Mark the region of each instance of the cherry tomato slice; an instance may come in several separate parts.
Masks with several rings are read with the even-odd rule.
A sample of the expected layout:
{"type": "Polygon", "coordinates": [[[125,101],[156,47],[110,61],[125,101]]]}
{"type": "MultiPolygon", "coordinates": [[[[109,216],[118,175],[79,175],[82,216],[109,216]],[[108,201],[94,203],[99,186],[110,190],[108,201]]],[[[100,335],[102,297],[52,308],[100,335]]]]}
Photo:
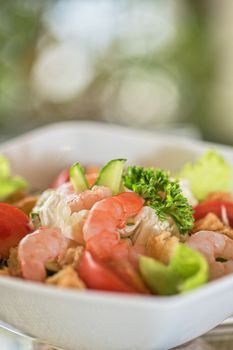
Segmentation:
{"type": "Polygon", "coordinates": [[[221,219],[222,219],[222,211],[224,207],[229,221],[230,226],[233,227],[233,202],[225,201],[207,201],[202,203],[201,203],[194,207],[194,216],[195,220],[198,220],[204,217],[209,213],[213,213],[221,219]]]}
{"type": "Polygon", "coordinates": [[[3,259],[8,257],[10,248],[16,246],[23,237],[30,232],[29,222],[29,218],[24,212],[12,205],[4,203],[0,203],[0,258],[3,259]]]}
{"type": "Polygon", "coordinates": [[[130,286],[113,272],[111,269],[100,260],[92,255],[89,251],[85,251],[81,259],[78,270],[81,279],[84,281],[88,288],[98,290],[111,291],[118,292],[133,293],[138,292],[134,288],[130,286]]]}
{"type": "Polygon", "coordinates": [[[107,263],[108,266],[124,281],[129,285],[133,287],[134,289],[140,293],[146,294],[150,293],[148,289],[146,287],[136,268],[134,268],[132,264],[129,261],[125,260],[114,259],[110,259],[107,263]]]}

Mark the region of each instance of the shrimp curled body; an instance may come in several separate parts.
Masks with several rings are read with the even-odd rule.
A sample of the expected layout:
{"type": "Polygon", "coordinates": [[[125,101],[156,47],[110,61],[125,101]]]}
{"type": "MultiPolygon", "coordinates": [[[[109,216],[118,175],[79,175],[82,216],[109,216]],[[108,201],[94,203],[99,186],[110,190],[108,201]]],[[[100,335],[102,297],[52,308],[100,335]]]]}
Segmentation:
{"type": "Polygon", "coordinates": [[[74,192],[72,193],[69,188],[67,193],[65,192],[65,188],[61,188],[57,191],[60,193],[65,196],[65,200],[69,206],[72,212],[78,212],[85,209],[88,210],[97,202],[103,199],[111,196],[112,194],[110,189],[104,186],[94,186],[92,189],[83,191],[84,192],[79,193],[79,194],[74,192]]]}
{"type": "Polygon", "coordinates": [[[58,229],[50,228],[40,228],[34,232],[25,236],[20,242],[18,248],[18,258],[20,263],[22,276],[26,279],[34,281],[43,282],[46,277],[45,263],[50,260],[53,260],[58,257],[64,252],[68,245],[69,241],[58,229]]]}
{"type": "Polygon", "coordinates": [[[186,242],[189,246],[197,250],[203,254],[207,260],[209,264],[210,278],[212,280],[228,274],[233,272],[233,240],[229,238],[225,235],[217,232],[211,231],[199,231],[188,238],[186,242]]]}
{"type": "Polygon", "coordinates": [[[131,192],[124,192],[118,195],[104,199],[95,203],[91,209],[88,216],[83,228],[84,238],[86,240],[93,236],[97,235],[103,231],[107,231],[110,233],[116,233],[118,228],[123,228],[128,218],[136,215],[141,209],[143,205],[144,201],[140,196],[135,193],[131,192]]]}

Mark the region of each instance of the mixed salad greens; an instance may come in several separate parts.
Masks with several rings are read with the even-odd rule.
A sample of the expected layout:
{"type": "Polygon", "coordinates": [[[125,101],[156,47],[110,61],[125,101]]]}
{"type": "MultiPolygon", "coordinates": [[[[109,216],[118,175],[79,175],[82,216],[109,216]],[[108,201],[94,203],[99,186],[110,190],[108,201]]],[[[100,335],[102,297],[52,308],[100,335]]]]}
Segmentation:
{"type": "Polygon", "coordinates": [[[192,164],[185,164],[178,174],[171,174],[167,171],[156,167],[126,166],[126,159],[113,159],[101,168],[94,166],[83,167],[80,163],[76,163],[62,172],[50,187],[41,193],[30,194],[26,180],[11,174],[9,163],[5,156],[0,156],[0,242],[1,276],[12,276],[63,287],[161,295],[171,295],[186,292],[233,271],[230,264],[233,259],[233,204],[230,191],[232,174],[231,169],[223,157],[213,150],[209,150],[192,164]],[[229,248],[226,254],[225,245],[229,248]]]}

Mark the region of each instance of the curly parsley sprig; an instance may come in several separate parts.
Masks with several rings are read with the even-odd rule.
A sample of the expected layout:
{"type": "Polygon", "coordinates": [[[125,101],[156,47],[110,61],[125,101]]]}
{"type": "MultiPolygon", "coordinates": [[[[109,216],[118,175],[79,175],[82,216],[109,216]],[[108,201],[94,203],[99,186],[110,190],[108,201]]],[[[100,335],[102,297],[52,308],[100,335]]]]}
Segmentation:
{"type": "Polygon", "coordinates": [[[171,180],[169,177],[169,173],[162,169],[146,168],[135,166],[129,166],[123,177],[124,185],[127,188],[132,190],[137,193],[145,199],[145,204],[153,208],[161,221],[165,221],[169,215],[173,219],[179,229],[180,233],[184,234],[193,228],[193,211],[186,198],[182,195],[178,180],[171,180]]]}

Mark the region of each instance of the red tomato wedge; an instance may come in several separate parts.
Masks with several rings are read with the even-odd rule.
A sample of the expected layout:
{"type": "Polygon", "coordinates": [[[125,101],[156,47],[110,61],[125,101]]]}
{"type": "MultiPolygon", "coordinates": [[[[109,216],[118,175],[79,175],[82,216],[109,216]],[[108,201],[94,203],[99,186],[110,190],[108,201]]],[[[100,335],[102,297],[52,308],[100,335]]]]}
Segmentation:
{"type": "Polygon", "coordinates": [[[131,264],[136,268],[138,268],[138,263],[140,255],[146,255],[146,249],[145,245],[134,245],[129,247],[128,258],[131,264]]]}
{"type": "Polygon", "coordinates": [[[145,294],[150,294],[149,290],[148,290],[138,272],[137,271],[129,261],[126,260],[112,259],[107,262],[107,265],[124,281],[129,285],[133,287],[137,292],[145,294]]]}
{"type": "Polygon", "coordinates": [[[134,288],[130,286],[124,281],[105,264],[100,260],[92,255],[89,251],[85,251],[81,259],[78,270],[80,277],[90,289],[109,291],[131,293],[135,293],[137,292],[134,288]]]}
{"type": "Polygon", "coordinates": [[[19,209],[12,205],[4,203],[0,203],[0,258],[3,259],[8,257],[10,248],[16,246],[23,237],[30,232],[29,221],[29,217],[19,209]]]}
{"type": "Polygon", "coordinates": [[[213,213],[221,219],[222,219],[222,213],[224,209],[225,208],[228,220],[231,227],[233,227],[233,202],[227,201],[207,201],[202,203],[201,203],[194,207],[194,216],[195,220],[198,220],[204,217],[209,213],[213,213]]]}
{"type": "Polygon", "coordinates": [[[67,168],[63,170],[57,177],[54,181],[51,186],[51,188],[57,188],[61,186],[63,184],[69,181],[70,177],[70,168],[67,168]]]}

